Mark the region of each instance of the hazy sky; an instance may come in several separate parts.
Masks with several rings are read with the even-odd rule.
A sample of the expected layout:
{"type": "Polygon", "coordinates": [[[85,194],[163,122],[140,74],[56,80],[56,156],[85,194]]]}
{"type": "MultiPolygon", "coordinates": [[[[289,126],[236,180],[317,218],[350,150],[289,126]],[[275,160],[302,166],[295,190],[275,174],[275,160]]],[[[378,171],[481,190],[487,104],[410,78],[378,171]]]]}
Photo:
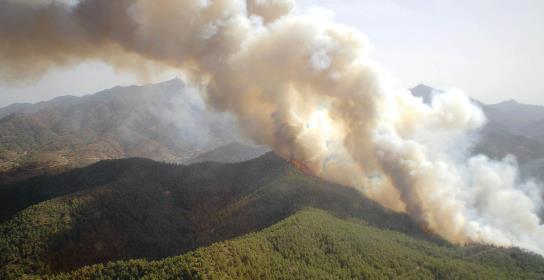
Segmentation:
{"type": "MultiPolygon", "coordinates": [[[[404,88],[423,83],[439,88],[460,88],[473,97],[489,103],[513,98],[521,102],[544,105],[543,67],[544,63],[544,0],[354,0],[299,0],[300,11],[321,7],[334,11],[337,21],[355,26],[368,36],[374,47],[373,58],[381,63],[404,88]]],[[[136,78],[124,73],[116,73],[111,67],[99,62],[88,62],[73,68],[53,71],[39,80],[16,85],[0,84],[0,107],[15,102],[32,102],[49,99],[61,95],[82,95],[119,85],[140,83],[136,78]]],[[[172,78],[174,74],[168,73],[155,77],[156,81],[172,78]]]]}

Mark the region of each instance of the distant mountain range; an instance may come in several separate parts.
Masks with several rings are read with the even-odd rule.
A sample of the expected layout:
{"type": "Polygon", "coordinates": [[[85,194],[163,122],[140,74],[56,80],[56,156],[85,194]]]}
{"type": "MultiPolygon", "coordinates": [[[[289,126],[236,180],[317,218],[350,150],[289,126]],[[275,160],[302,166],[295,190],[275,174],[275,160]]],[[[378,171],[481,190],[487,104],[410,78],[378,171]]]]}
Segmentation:
{"type": "MultiPolygon", "coordinates": [[[[241,135],[232,116],[208,110],[197,91],[185,86],[178,78],[162,83],[144,86],[119,87],[82,97],[66,96],[35,104],[16,104],[0,109],[0,172],[0,182],[13,178],[36,175],[48,171],[63,170],[73,167],[85,166],[100,160],[133,157],[141,157],[170,162],[186,162],[203,153],[234,142],[248,142],[241,135]]],[[[218,161],[236,161],[226,157],[228,152],[218,161]]],[[[249,144],[242,144],[249,149],[255,149],[249,144]]],[[[225,151],[236,147],[224,147],[225,151]]]]}
{"type": "MultiPolygon", "coordinates": [[[[474,103],[480,106],[488,119],[487,128],[491,127],[495,130],[500,130],[512,134],[526,137],[532,140],[544,143],[544,133],[541,135],[534,129],[544,124],[544,106],[522,104],[514,100],[510,100],[494,104],[486,104],[476,99],[472,99],[474,103]]],[[[425,104],[430,104],[432,101],[432,96],[436,94],[442,94],[443,91],[421,84],[411,89],[412,94],[422,98],[425,104]]]]}
{"type": "Polygon", "coordinates": [[[365,197],[354,189],[333,184],[305,174],[273,153],[268,153],[256,159],[235,164],[201,163],[188,166],[155,162],[147,159],[127,159],[102,161],[87,167],[56,175],[44,175],[0,188],[0,203],[2,210],[0,229],[0,279],[15,279],[29,277],[56,279],[147,279],[229,279],[284,278],[288,279],[373,278],[386,275],[392,278],[445,279],[533,279],[544,276],[544,258],[515,249],[504,249],[475,244],[464,247],[455,246],[424,230],[407,215],[392,212],[365,197]]]}
{"type": "MultiPolygon", "coordinates": [[[[496,104],[485,104],[477,100],[473,99],[474,103],[480,106],[488,119],[487,123],[481,131],[479,138],[474,148],[474,153],[482,153],[493,158],[501,158],[509,154],[516,156],[524,176],[533,176],[544,181],[544,106],[522,104],[512,100],[507,101],[496,104]]],[[[441,94],[443,92],[425,85],[418,85],[411,90],[412,94],[422,98],[424,102],[428,104],[432,102],[432,96],[435,94],[441,94]]]]}
{"type": "MultiPolygon", "coordinates": [[[[0,109],[0,183],[41,174],[45,172],[57,172],[74,167],[86,166],[100,160],[133,157],[142,157],[162,161],[182,163],[193,163],[206,161],[235,162],[255,158],[269,149],[253,145],[244,138],[231,115],[208,110],[199,94],[178,79],[174,79],[158,84],[143,86],[118,87],[83,97],[65,96],[34,104],[14,104],[0,109]]],[[[490,122],[482,129],[480,137],[474,148],[474,153],[482,153],[494,158],[501,158],[509,154],[515,155],[522,167],[523,175],[536,177],[544,180],[544,106],[521,104],[512,100],[494,104],[487,104],[474,100],[483,110],[490,122]]],[[[414,95],[422,98],[425,103],[431,103],[433,94],[442,92],[426,85],[418,85],[411,90],[414,95]]]]}
{"type": "MultiPolygon", "coordinates": [[[[11,105],[0,109],[0,183],[7,182],[48,172],[57,172],[74,167],[86,166],[100,160],[133,157],[142,157],[162,161],[182,163],[193,163],[206,161],[235,162],[255,158],[269,149],[253,145],[244,138],[231,115],[208,110],[199,94],[178,79],[174,79],[162,83],[144,86],[117,87],[91,95],[81,97],[65,96],[34,104],[24,103],[11,105]]],[[[501,158],[509,154],[515,155],[522,167],[523,175],[536,177],[544,180],[544,106],[521,104],[512,100],[494,104],[487,104],[474,100],[483,110],[490,122],[482,129],[480,137],[474,148],[474,153],[482,153],[494,158],[501,158]]],[[[431,103],[433,94],[442,92],[426,85],[418,85],[411,90],[414,95],[422,98],[425,103],[431,103]]]]}

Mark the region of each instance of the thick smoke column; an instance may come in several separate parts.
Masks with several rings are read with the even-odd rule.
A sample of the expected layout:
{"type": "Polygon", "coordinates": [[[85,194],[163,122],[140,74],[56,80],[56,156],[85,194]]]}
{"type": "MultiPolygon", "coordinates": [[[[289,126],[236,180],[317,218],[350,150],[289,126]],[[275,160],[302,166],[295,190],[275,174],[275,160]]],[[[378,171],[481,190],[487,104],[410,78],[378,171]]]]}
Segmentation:
{"type": "Polygon", "coordinates": [[[531,181],[521,182],[514,159],[495,161],[482,156],[470,157],[467,152],[471,137],[485,122],[482,112],[462,94],[454,91],[436,97],[431,107],[406,92],[393,89],[368,55],[370,47],[364,36],[354,29],[315,15],[299,15],[293,12],[294,3],[290,0],[83,0],[74,5],[52,0],[44,1],[0,0],[0,76],[11,80],[38,75],[53,67],[63,66],[89,59],[100,59],[121,68],[145,72],[146,60],[183,70],[194,83],[207,87],[207,102],[216,109],[234,113],[245,133],[256,141],[270,146],[282,156],[303,162],[316,174],[330,180],[355,187],[382,204],[395,210],[404,211],[433,231],[454,242],[486,242],[506,246],[515,245],[544,255],[544,228],[537,214],[543,205],[538,186],[531,181]]]}

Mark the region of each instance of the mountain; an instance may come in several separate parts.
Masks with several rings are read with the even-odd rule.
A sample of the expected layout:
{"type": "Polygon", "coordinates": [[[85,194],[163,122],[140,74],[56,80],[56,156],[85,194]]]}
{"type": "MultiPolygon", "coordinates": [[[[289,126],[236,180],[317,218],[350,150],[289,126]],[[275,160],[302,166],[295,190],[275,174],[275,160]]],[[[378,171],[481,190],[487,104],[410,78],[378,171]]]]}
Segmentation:
{"type": "Polygon", "coordinates": [[[203,163],[188,166],[155,162],[147,159],[129,159],[102,161],[87,167],[56,175],[43,175],[16,184],[0,187],[3,222],[0,226],[0,279],[11,279],[26,274],[45,274],[73,270],[85,265],[137,258],[156,259],[182,254],[194,249],[268,227],[307,207],[322,209],[340,217],[358,219],[373,227],[404,232],[415,238],[443,245],[447,243],[438,237],[428,234],[406,215],[392,212],[364,197],[354,189],[325,182],[315,177],[305,175],[290,164],[272,153],[268,153],[259,158],[235,164],[203,163]]]}
{"type": "MultiPolygon", "coordinates": [[[[524,104],[518,102],[514,100],[510,100],[494,104],[487,104],[475,99],[471,100],[480,107],[488,119],[488,127],[510,133],[516,135],[523,136],[544,143],[544,137],[535,137],[535,131],[531,129],[534,125],[539,123],[544,124],[544,106],[524,104]]],[[[410,90],[413,95],[422,98],[423,102],[427,104],[431,104],[433,95],[442,94],[443,91],[423,84],[419,84],[410,90]]]]}
{"type": "MultiPolygon", "coordinates": [[[[524,131],[528,126],[530,127],[534,123],[540,121],[544,121],[544,106],[531,105],[527,104],[522,104],[514,100],[510,100],[495,104],[491,104],[486,107],[494,109],[500,112],[505,116],[503,125],[509,130],[517,134],[518,134],[530,137],[532,137],[524,131]]],[[[536,140],[544,140],[543,138],[536,140]]]]}
{"type": "Polygon", "coordinates": [[[12,104],[0,109],[0,119],[13,113],[33,113],[38,112],[45,109],[58,108],[73,105],[80,103],[83,99],[73,96],[68,95],[66,96],[60,96],[52,99],[48,101],[39,102],[34,104],[30,103],[18,103],[12,104]]]}
{"type": "Polygon", "coordinates": [[[538,160],[544,158],[544,143],[542,143],[533,139],[496,128],[491,125],[486,125],[480,132],[479,139],[473,149],[474,153],[479,153],[484,154],[492,158],[503,158],[509,154],[516,156],[517,161],[522,165],[524,165],[538,160]]]}
{"type": "Polygon", "coordinates": [[[83,97],[66,96],[35,104],[22,104],[9,106],[0,110],[0,172],[4,171],[0,176],[0,182],[19,177],[29,177],[50,170],[64,170],[71,167],[85,166],[103,159],[110,159],[132,157],[142,157],[171,162],[183,162],[193,158],[201,153],[242,139],[232,115],[209,111],[197,91],[185,86],[178,78],[158,84],[142,86],[118,87],[83,97]]]}
{"type": "MultiPolygon", "coordinates": [[[[177,78],[163,83],[144,86],[118,87],[83,97],[65,96],[34,104],[22,103],[0,108],[0,184],[45,173],[56,173],[75,167],[86,166],[100,160],[133,157],[143,157],[161,161],[194,163],[203,161],[234,162],[253,158],[263,153],[267,149],[249,144],[233,144],[237,142],[246,142],[231,115],[208,110],[199,94],[177,78]]],[[[495,158],[501,158],[509,154],[515,155],[523,166],[535,166],[544,155],[544,107],[522,104],[512,101],[488,105],[474,100],[483,110],[489,121],[473,151],[495,158]]],[[[433,95],[442,92],[426,85],[418,85],[411,90],[413,94],[420,97],[429,105],[433,95]]],[[[537,175],[543,179],[544,175],[537,175]]]]}
{"type": "Polygon", "coordinates": [[[188,164],[198,163],[205,162],[211,162],[230,163],[246,161],[252,159],[256,158],[271,150],[265,146],[259,146],[237,142],[233,142],[223,146],[219,147],[207,152],[205,152],[186,162],[188,164]]]}
{"type": "Polygon", "coordinates": [[[14,113],[26,110],[27,108],[32,107],[32,104],[30,103],[15,103],[13,104],[12,104],[2,108],[0,108],[0,118],[2,118],[13,113],[14,113]]]}
{"type": "MultiPolygon", "coordinates": [[[[517,102],[513,100],[503,102],[496,104],[486,104],[473,98],[472,101],[482,109],[488,120],[487,124],[481,129],[476,142],[473,148],[473,153],[478,154],[480,153],[496,159],[503,158],[508,155],[514,155],[521,167],[522,175],[534,177],[544,181],[544,160],[544,131],[544,112],[544,107],[540,106],[523,104],[517,102]]],[[[421,97],[426,104],[431,104],[433,94],[441,94],[443,91],[435,89],[429,86],[421,84],[411,89],[411,93],[415,96],[421,97]]]]}
{"type": "Polygon", "coordinates": [[[427,233],[406,215],[392,212],[369,200],[353,189],[329,183],[305,174],[271,152],[256,159],[234,164],[201,163],[188,166],[156,162],[146,159],[127,159],[102,161],[90,166],[55,175],[43,175],[15,184],[0,187],[0,203],[5,211],[0,229],[0,279],[6,279],[72,271],[83,266],[118,261],[105,267],[100,265],[57,276],[76,279],[97,277],[102,273],[111,279],[141,277],[140,268],[150,274],[167,273],[169,278],[187,274],[187,278],[198,278],[211,272],[204,267],[214,268],[215,277],[253,278],[251,273],[269,273],[267,269],[276,268],[301,279],[306,276],[338,275],[344,277],[350,273],[356,276],[378,273],[401,276],[407,273],[440,276],[450,271],[467,276],[487,276],[530,275],[542,272],[542,258],[514,249],[501,249],[478,245],[463,248],[452,245],[434,235],[427,233]],[[223,240],[209,248],[197,249],[223,240]],[[131,259],[155,260],[127,261],[131,259]]]}
{"type": "Polygon", "coordinates": [[[530,123],[519,129],[519,132],[524,135],[528,137],[536,140],[542,142],[544,142],[544,119],[541,119],[530,123]]]}
{"type": "Polygon", "coordinates": [[[411,94],[422,99],[423,103],[427,104],[431,104],[432,103],[433,95],[438,93],[439,95],[440,91],[429,86],[422,84],[420,84],[409,90],[413,93],[411,94]]]}

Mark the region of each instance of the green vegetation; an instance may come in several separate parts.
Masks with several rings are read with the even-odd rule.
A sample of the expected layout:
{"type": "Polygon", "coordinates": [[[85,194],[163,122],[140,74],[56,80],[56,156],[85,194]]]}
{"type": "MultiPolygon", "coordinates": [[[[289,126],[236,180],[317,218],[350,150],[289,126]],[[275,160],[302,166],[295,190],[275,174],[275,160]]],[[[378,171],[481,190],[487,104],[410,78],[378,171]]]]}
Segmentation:
{"type": "Polygon", "coordinates": [[[524,267],[526,259],[517,259],[515,250],[504,250],[481,246],[470,248],[442,246],[429,242],[412,238],[402,233],[378,229],[356,221],[342,220],[323,211],[307,209],[265,230],[230,241],[220,242],[181,256],[168,258],[158,261],[133,260],[116,262],[85,267],[70,273],[46,277],[46,279],[535,279],[544,277],[544,260],[533,261],[531,268],[524,267]],[[480,258],[483,253],[496,256],[495,261],[491,263],[480,258]]]}
{"type": "Polygon", "coordinates": [[[130,168],[140,162],[146,161],[133,159],[132,160],[102,161],[86,168],[76,169],[64,173],[59,175],[45,175],[39,176],[16,183],[0,186],[0,204],[2,207],[0,210],[0,221],[5,220],[14,214],[23,209],[34,204],[64,195],[73,193],[105,185],[112,182],[121,177],[128,175],[130,168]]]}
{"type": "Polygon", "coordinates": [[[0,225],[0,279],[17,279],[23,276],[51,275],[69,272],[88,265],[74,274],[58,274],[64,277],[137,279],[143,273],[163,278],[167,275],[195,278],[216,275],[218,279],[231,278],[254,278],[293,275],[285,278],[323,278],[325,274],[335,278],[361,277],[365,275],[410,276],[409,272],[437,277],[450,270],[464,280],[465,273],[475,276],[517,276],[530,278],[543,272],[542,258],[514,249],[501,249],[484,246],[460,248],[424,231],[406,215],[394,213],[367,199],[353,189],[332,184],[302,173],[271,152],[257,159],[237,164],[204,163],[188,166],[160,163],[143,159],[109,160],[61,174],[36,177],[17,184],[0,187],[0,202],[7,206],[1,211],[6,220],[0,225]],[[321,210],[305,211],[277,225],[280,221],[308,207],[321,210]],[[252,232],[258,232],[234,241],[226,241],[252,232]],[[223,241],[207,248],[199,248],[223,241]]]}
{"type": "Polygon", "coordinates": [[[261,158],[239,164],[222,164],[206,163],[189,166],[159,163],[150,160],[136,159],[105,161],[86,168],[71,171],[61,175],[37,177],[21,183],[0,188],[7,211],[15,212],[27,205],[34,205],[21,211],[0,226],[0,236],[5,242],[0,244],[1,273],[12,275],[50,273],[60,271],[67,271],[86,265],[116,260],[136,258],[157,259],[180,254],[214,242],[225,240],[270,226],[305,207],[314,207],[324,209],[341,216],[363,219],[372,225],[403,231],[419,237],[441,242],[438,238],[425,234],[407,216],[391,212],[362,196],[353,189],[331,184],[313,177],[306,176],[270,152],[261,158]],[[20,248],[31,248],[24,253],[20,248]]]}
{"type": "MultiPolygon", "coordinates": [[[[15,206],[14,211],[22,205],[38,203],[18,213],[0,226],[0,276],[43,273],[71,270],[84,265],[112,260],[144,257],[157,258],[179,254],[220,239],[237,236],[255,228],[254,222],[249,221],[246,227],[231,225],[221,232],[209,233],[211,217],[223,208],[236,201],[252,188],[264,185],[282,172],[287,166],[279,158],[269,157],[256,162],[246,168],[239,166],[204,164],[194,167],[188,167],[137,159],[101,162],[90,167],[55,176],[42,176],[17,185],[4,187],[6,206],[15,206]],[[265,171],[258,176],[251,176],[255,168],[265,171]],[[52,197],[58,197],[51,200],[45,200],[52,197]]],[[[267,221],[269,226],[276,221],[267,221]]],[[[229,220],[220,222],[227,224],[229,220]]]]}

